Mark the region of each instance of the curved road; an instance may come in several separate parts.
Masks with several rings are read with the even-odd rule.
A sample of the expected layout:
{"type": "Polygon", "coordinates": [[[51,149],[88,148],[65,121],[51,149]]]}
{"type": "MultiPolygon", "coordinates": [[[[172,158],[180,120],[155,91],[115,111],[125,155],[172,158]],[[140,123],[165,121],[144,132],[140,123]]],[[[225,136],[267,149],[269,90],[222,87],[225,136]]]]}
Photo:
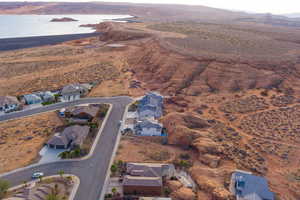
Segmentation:
{"type": "Polygon", "coordinates": [[[119,121],[122,120],[126,107],[132,100],[128,97],[114,97],[110,98],[86,98],[71,102],[59,103],[43,107],[11,113],[0,116],[0,121],[2,121],[24,117],[40,113],[59,109],[70,106],[88,103],[107,103],[112,104],[112,109],[110,115],[109,115],[102,131],[97,134],[101,134],[92,156],[87,159],[74,161],[70,160],[60,161],[38,165],[38,164],[33,165],[4,174],[0,175],[0,178],[2,178],[10,181],[13,187],[14,186],[21,184],[25,181],[29,181],[33,172],[37,171],[41,171],[45,173],[45,176],[54,175],[60,170],[62,170],[67,174],[74,174],[80,178],[80,184],[74,199],[77,200],[99,200],[104,184],[107,172],[117,139],[119,131],[119,121]]]}

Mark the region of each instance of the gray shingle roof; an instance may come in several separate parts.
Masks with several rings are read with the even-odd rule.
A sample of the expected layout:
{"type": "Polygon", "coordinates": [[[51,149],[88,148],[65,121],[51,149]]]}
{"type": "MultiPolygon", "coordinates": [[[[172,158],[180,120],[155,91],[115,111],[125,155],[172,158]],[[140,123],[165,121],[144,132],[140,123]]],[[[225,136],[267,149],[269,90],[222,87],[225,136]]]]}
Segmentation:
{"type": "Polygon", "coordinates": [[[163,166],[162,164],[148,163],[127,163],[127,167],[126,170],[128,174],[132,175],[148,177],[161,177],[162,175],[163,166]]]}
{"type": "Polygon", "coordinates": [[[46,92],[40,92],[34,93],[43,99],[45,101],[49,100],[50,99],[54,99],[55,98],[53,93],[49,91],[44,91],[46,92]]]}
{"type": "Polygon", "coordinates": [[[81,84],[71,84],[69,85],[68,85],[64,87],[63,88],[61,92],[62,95],[76,93],[80,93],[84,91],[88,91],[88,88],[87,88],[81,84]]]}
{"type": "Polygon", "coordinates": [[[157,108],[156,106],[150,105],[143,105],[145,106],[141,106],[139,109],[139,112],[142,112],[148,110],[155,112],[156,112],[157,108]]]}
{"type": "Polygon", "coordinates": [[[237,196],[241,197],[246,200],[262,200],[260,199],[267,200],[274,200],[274,194],[269,190],[267,181],[265,178],[251,174],[245,173],[239,171],[232,173],[232,178],[235,182],[236,183],[235,188],[235,192],[237,196]]]}
{"type": "Polygon", "coordinates": [[[141,104],[145,105],[160,106],[161,106],[163,101],[163,97],[160,95],[153,92],[149,92],[151,93],[147,93],[140,102],[141,104]]]}
{"type": "Polygon", "coordinates": [[[70,142],[67,137],[64,136],[66,135],[62,135],[58,133],[59,134],[54,135],[47,143],[49,145],[53,145],[55,146],[60,145],[67,146],[69,143],[70,142]]]}
{"type": "Polygon", "coordinates": [[[139,177],[126,175],[124,178],[123,183],[124,186],[149,186],[156,187],[154,186],[161,187],[162,185],[162,179],[159,177],[139,177]]]}
{"type": "Polygon", "coordinates": [[[80,107],[75,107],[75,108],[70,110],[71,114],[73,115],[77,115],[81,113],[85,113],[91,116],[92,117],[96,117],[97,114],[99,110],[99,107],[93,106],[78,106],[80,107]]]}
{"type": "Polygon", "coordinates": [[[75,125],[73,126],[72,126],[65,128],[63,132],[55,135],[47,142],[47,144],[54,145],[68,145],[72,140],[72,144],[75,145],[81,145],[87,136],[89,132],[89,126],[83,126],[75,125]]]}
{"type": "Polygon", "coordinates": [[[26,102],[30,102],[41,101],[42,100],[41,97],[35,94],[28,94],[23,96],[25,97],[24,98],[26,102]]]}
{"type": "Polygon", "coordinates": [[[77,145],[81,145],[84,140],[88,134],[89,132],[89,126],[83,126],[75,125],[73,126],[68,127],[62,132],[63,136],[64,134],[68,139],[73,141],[72,143],[77,145]]]}
{"type": "Polygon", "coordinates": [[[7,105],[16,104],[20,104],[16,97],[10,96],[0,96],[0,107],[7,105]]]}
{"type": "Polygon", "coordinates": [[[144,121],[139,122],[136,124],[136,128],[155,128],[159,129],[163,127],[160,125],[160,124],[152,122],[148,120],[144,120],[144,121]]]}

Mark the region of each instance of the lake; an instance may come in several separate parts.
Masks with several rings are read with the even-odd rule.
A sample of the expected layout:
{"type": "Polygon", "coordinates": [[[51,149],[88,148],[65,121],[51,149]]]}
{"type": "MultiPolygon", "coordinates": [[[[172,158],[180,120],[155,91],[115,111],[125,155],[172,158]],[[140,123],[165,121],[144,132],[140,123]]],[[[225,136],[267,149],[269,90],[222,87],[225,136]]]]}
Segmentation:
{"type": "Polygon", "coordinates": [[[74,34],[91,33],[95,31],[91,28],[85,27],[79,27],[80,25],[85,24],[94,24],[108,20],[118,19],[132,17],[128,15],[0,15],[0,38],[16,38],[20,37],[41,36],[61,35],[70,34],[74,34]],[[62,18],[66,17],[78,20],[79,21],[65,22],[49,22],[54,18],[62,18]]]}

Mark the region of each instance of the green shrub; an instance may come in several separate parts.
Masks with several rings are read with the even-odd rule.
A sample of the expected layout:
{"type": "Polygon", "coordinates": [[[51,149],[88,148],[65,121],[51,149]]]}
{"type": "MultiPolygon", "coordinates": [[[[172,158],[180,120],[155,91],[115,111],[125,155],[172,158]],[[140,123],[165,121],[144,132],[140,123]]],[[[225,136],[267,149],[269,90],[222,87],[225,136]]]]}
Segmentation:
{"type": "Polygon", "coordinates": [[[42,102],[43,107],[44,106],[49,105],[56,103],[54,101],[50,101],[48,102],[42,102]]]}
{"type": "Polygon", "coordinates": [[[10,183],[6,180],[0,179],[0,199],[2,199],[5,195],[6,194],[8,189],[9,189],[10,185],[10,183]]]}
{"type": "Polygon", "coordinates": [[[112,198],[113,197],[112,194],[105,194],[105,199],[112,198]]]}
{"type": "Polygon", "coordinates": [[[118,170],[118,169],[117,165],[113,164],[110,169],[112,174],[114,175],[118,170]]]}

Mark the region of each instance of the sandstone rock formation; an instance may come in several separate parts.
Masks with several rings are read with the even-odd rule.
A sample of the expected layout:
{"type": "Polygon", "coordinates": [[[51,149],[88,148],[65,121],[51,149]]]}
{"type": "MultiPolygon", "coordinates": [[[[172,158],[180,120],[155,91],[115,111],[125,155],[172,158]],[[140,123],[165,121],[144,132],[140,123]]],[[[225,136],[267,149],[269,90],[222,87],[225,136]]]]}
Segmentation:
{"type": "Polygon", "coordinates": [[[172,199],[177,200],[194,200],[196,199],[196,195],[192,190],[192,189],[184,187],[181,187],[180,189],[176,191],[171,194],[172,199]]]}
{"type": "Polygon", "coordinates": [[[209,154],[203,154],[205,155],[200,155],[199,158],[200,161],[205,164],[212,168],[217,168],[219,166],[221,159],[219,156],[217,156],[209,154]]]}
{"type": "Polygon", "coordinates": [[[167,186],[172,192],[177,190],[182,187],[182,185],[179,181],[173,180],[169,180],[171,181],[167,181],[167,186]]]}

